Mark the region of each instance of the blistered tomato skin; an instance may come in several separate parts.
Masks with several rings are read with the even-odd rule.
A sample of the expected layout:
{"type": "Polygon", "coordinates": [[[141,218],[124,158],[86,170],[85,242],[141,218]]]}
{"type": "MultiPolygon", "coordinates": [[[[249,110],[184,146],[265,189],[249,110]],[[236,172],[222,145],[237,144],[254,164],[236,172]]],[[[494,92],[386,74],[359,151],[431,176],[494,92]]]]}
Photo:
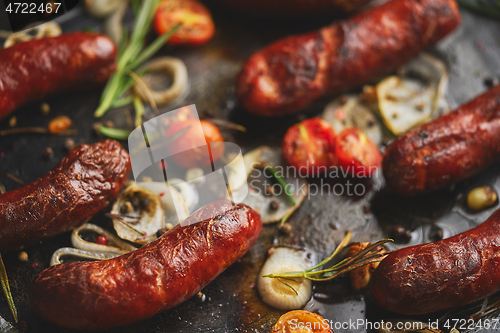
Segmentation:
{"type": "Polygon", "coordinates": [[[237,79],[236,92],[241,105],[251,113],[262,116],[280,116],[304,109],[321,96],[337,94],[388,74],[416,56],[424,49],[434,44],[454,30],[460,24],[461,18],[457,3],[453,0],[392,0],[368,10],[346,20],[309,33],[284,38],[253,54],[244,65],[237,79]]]}
{"type": "Polygon", "coordinates": [[[494,163],[500,160],[500,86],[496,86],[488,91],[450,113],[438,118],[415,129],[398,138],[386,149],[383,159],[383,171],[387,187],[392,191],[401,195],[412,196],[451,186],[455,183],[465,179],[485,169],[494,163]]]}
{"type": "Polygon", "coordinates": [[[181,131],[185,131],[182,135],[169,144],[170,151],[182,151],[182,153],[178,153],[173,156],[174,161],[181,166],[186,168],[203,167],[209,166],[223,156],[225,148],[223,144],[214,144],[210,145],[210,143],[221,143],[224,141],[218,128],[212,123],[205,120],[190,119],[182,121],[176,122],[169,126],[165,134],[165,139],[171,139],[176,137],[181,131]],[[201,124],[201,131],[199,130],[201,124]]]}
{"type": "Polygon", "coordinates": [[[33,282],[30,299],[34,310],[43,319],[53,324],[73,329],[90,331],[107,329],[130,324],[137,321],[149,318],[160,312],[178,305],[197,293],[228,267],[244,255],[257,239],[262,228],[260,216],[248,206],[241,204],[236,205],[225,199],[205,206],[188,217],[185,222],[187,226],[178,225],[155,241],[137,250],[113,259],[97,262],[77,262],[53,266],[40,273],[33,282]],[[223,205],[228,212],[210,219],[197,222],[215,210],[219,211],[223,205]]]}
{"type": "Polygon", "coordinates": [[[337,166],[345,170],[343,171],[356,177],[369,177],[379,168],[382,162],[382,156],[376,144],[372,141],[358,128],[351,128],[343,131],[338,135],[336,139],[334,152],[337,160],[337,166]]]}
{"type": "Polygon", "coordinates": [[[109,37],[100,34],[76,32],[55,37],[49,37],[16,44],[6,49],[0,50],[0,119],[6,116],[17,108],[27,103],[37,101],[49,95],[79,88],[87,89],[104,84],[116,68],[116,57],[117,51],[116,47],[109,37]]]}
{"type": "Polygon", "coordinates": [[[10,191],[0,195],[0,252],[3,253],[73,229],[88,221],[94,215],[106,207],[118,194],[121,189],[127,182],[131,168],[130,158],[127,152],[117,141],[109,139],[90,145],[81,145],[73,148],[63,160],[44,176],[16,190],[10,191]]]}
{"type": "Polygon", "coordinates": [[[335,164],[335,157],[333,153],[335,138],[335,133],[332,127],[325,121],[319,118],[313,118],[304,121],[289,128],[284,137],[282,143],[283,154],[288,164],[296,168],[302,174],[307,173],[308,176],[319,176],[335,164]]]}
{"type": "Polygon", "coordinates": [[[215,26],[209,11],[202,3],[196,0],[162,0],[158,6],[154,18],[154,26],[158,35],[162,35],[168,32],[177,24],[183,23],[178,29],[169,39],[167,43],[171,45],[200,45],[209,41],[213,36],[215,32],[215,26]]]}

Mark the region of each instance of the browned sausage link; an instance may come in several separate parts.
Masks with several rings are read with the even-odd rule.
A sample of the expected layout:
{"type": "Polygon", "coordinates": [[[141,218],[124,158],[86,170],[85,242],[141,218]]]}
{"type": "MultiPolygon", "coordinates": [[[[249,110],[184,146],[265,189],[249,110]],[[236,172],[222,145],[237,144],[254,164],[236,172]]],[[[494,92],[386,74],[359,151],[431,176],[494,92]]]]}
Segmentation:
{"type": "Polygon", "coordinates": [[[103,209],[115,198],[122,187],[126,184],[131,168],[129,155],[118,142],[108,139],[92,145],[81,145],[72,149],[64,159],[48,173],[37,180],[19,189],[0,195],[0,252],[13,250],[23,245],[31,244],[43,239],[72,229],[84,223],[99,211],[103,209]]]}
{"type": "Polygon", "coordinates": [[[115,70],[116,48],[112,41],[106,36],[98,34],[84,33],[71,33],[56,37],[44,38],[17,44],[9,48],[0,51],[0,119],[4,117],[23,104],[39,100],[51,94],[78,88],[88,88],[105,83],[108,78],[115,70]]]}
{"type": "Polygon", "coordinates": [[[449,186],[472,175],[481,171],[500,159],[500,86],[497,86],[451,113],[441,117],[409,132],[392,143],[385,152],[383,159],[383,171],[387,186],[391,190],[401,195],[414,195],[449,186]]]}
{"type": "Polygon", "coordinates": [[[274,116],[286,114],[305,108],[317,98],[326,94],[335,94],[360,85],[390,72],[407,62],[425,48],[434,44],[456,28],[461,19],[458,7],[454,0],[393,0],[347,20],[307,34],[285,38],[252,55],[245,64],[237,80],[237,94],[242,105],[252,113],[264,116],[274,116]]]}
{"type": "Polygon", "coordinates": [[[242,204],[235,205],[225,199],[205,206],[188,217],[185,222],[190,225],[183,227],[179,225],[152,243],[135,251],[114,259],[98,262],[78,262],[53,266],[39,274],[32,285],[31,294],[31,303],[37,314],[48,322],[65,327],[84,330],[97,330],[126,325],[136,321],[148,318],[183,302],[198,292],[229,266],[244,255],[256,240],[262,228],[260,216],[249,207],[242,204]],[[209,216],[217,209],[224,207],[225,214],[196,223],[200,216],[209,216]]]}
{"type": "Polygon", "coordinates": [[[500,290],[500,209],[486,221],[478,227],[439,242],[405,248],[391,254],[381,262],[379,266],[372,275],[372,294],[379,305],[391,311],[408,315],[423,314],[468,304],[481,299],[500,290]]]}

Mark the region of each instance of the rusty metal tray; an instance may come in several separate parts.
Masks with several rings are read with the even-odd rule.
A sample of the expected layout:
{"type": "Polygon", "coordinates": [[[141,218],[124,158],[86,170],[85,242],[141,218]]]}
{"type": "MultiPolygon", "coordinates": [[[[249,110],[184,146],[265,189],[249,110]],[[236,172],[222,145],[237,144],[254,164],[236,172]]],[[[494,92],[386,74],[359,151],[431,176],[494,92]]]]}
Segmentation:
{"type": "MultiPolygon", "coordinates": [[[[175,308],[142,322],[111,331],[114,332],[267,332],[282,313],[263,304],[252,285],[270,247],[277,244],[299,246],[317,252],[320,257],[330,253],[348,230],[352,230],[356,241],[374,241],[386,236],[395,225],[405,226],[426,240],[433,224],[441,225],[446,236],[463,231],[485,220],[499,205],[479,214],[473,214],[464,207],[463,193],[479,184],[491,184],[500,192],[500,165],[495,165],[485,172],[447,190],[440,191],[424,197],[409,199],[395,197],[383,191],[383,181],[379,176],[363,183],[368,190],[364,196],[355,198],[326,193],[310,197],[290,219],[293,232],[288,236],[281,235],[273,224],[265,227],[258,241],[244,258],[233,265],[203,290],[206,300],[195,297],[175,308]]],[[[249,114],[239,107],[234,95],[234,80],[243,62],[252,52],[281,37],[314,29],[328,23],[325,19],[304,22],[255,18],[236,13],[209,3],[217,26],[216,37],[206,45],[195,48],[165,48],[160,52],[181,57],[189,69],[191,89],[183,104],[196,104],[201,115],[218,117],[242,124],[248,128],[248,133],[225,133],[226,141],[236,142],[245,151],[263,144],[278,147],[287,128],[305,117],[316,115],[323,109],[326,100],[320,101],[305,111],[288,117],[262,120],[249,114]]],[[[444,60],[450,71],[449,102],[455,107],[486,90],[485,78],[500,80],[500,23],[463,11],[463,24],[454,34],[429,51],[444,60]]],[[[5,300],[0,296],[0,332],[68,332],[63,329],[49,325],[37,317],[30,308],[28,295],[30,283],[36,275],[48,266],[51,255],[58,248],[71,245],[69,234],[64,234],[24,250],[29,254],[29,262],[19,262],[16,252],[5,254],[4,258],[21,324],[11,326],[12,319],[5,300]]],[[[0,181],[9,191],[20,186],[5,175],[9,172],[27,183],[47,173],[66,153],[63,137],[32,135],[0,137],[0,181]],[[52,158],[44,158],[42,152],[48,146],[55,152],[52,158]]],[[[304,309],[317,312],[331,321],[341,323],[366,319],[375,322],[399,316],[379,308],[372,299],[369,292],[355,292],[346,279],[314,285],[314,297],[304,309]]],[[[44,124],[57,115],[69,115],[74,121],[79,134],[73,137],[76,144],[94,142],[100,139],[91,128],[95,120],[92,115],[100,96],[100,90],[68,93],[47,99],[52,109],[49,116],[41,115],[39,102],[15,111],[19,126],[36,126],[44,124]]],[[[100,22],[83,15],[81,8],[75,10],[62,24],[66,32],[90,27],[99,30],[100,22]]],[[[481,302],[450,312],[415,317],[424,321],[450,318],[463,319],[479,309],[481,302]]],[[[104,119],[114,121],[117,126],[124,125],[121,113],[109,112],[104,119]]],[[[335,333],[346,332],[369,332],[365,327],[335,329],[335,333]]],[[[91,221],[110,228],[110,222],[102,215],[98,215],[91,221]]],[[[0,129],[8,128],[8,118],[0,122],[0,129]]],[[[164,110],[173,110],[176,105],[164,110]]]]}

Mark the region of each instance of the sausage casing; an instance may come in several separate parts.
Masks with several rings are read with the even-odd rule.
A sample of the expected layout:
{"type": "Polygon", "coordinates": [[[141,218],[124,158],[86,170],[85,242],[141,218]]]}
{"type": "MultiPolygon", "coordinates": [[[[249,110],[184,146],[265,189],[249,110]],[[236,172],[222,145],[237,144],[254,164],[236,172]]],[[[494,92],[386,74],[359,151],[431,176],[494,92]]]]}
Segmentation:
{"type": "Polygon", "coordinates": [[[500,159],[500,86],[497,86],[448,114],[414,129],[396,140],[386,149],[383,159],[383,171],[387,187],[391,190],[401,195],[414,195],[427,192],[449,186],[455,183],[483,170],[500,159]]]}
{"type": "Polygon", "coordinates": [[[433,243],[408,247],[393,253],[383,260],[372,275],[372,294],[379,305],[391,311],[408,315],[423,314],[460,306],[468,304],[488,296],[500,290],[500,210],[497,210],[489,219],[480,225],[470,230],[446,239],[433,243]]]}
{"type": "Polygon", "coordinates": [[[77,32],[56,37],[50,37],[23,42],[0,51],[0,119],[5,117],[14,110],[24,104],[39,100],[51,94],[78,88],[87,88],[105,83],[116,67],[115,63],[117,51],[115,45],[107,36],[98,34],[77,32]]]}
{"type": "Polygon", "coordinates": [[[117,141],[109,139],[92,145],[81,145],[73,148],[63,160],[50,171],[39,179],[20,188],[0,195],[0,252],[10,251],[36,242],[40,240],[75,228],[88,221],[91,217],[104,208],[115,198],[122,187],[126,184],[131,169],[130,158],[127,152],[117,141]]]}
{"type": "Polygon", "coordinates": [[[277,116],[293,112],[305,108],[320,96],[339,93],[388,74],[414,57],[425,48],[434,44],[452,31],[460,24],[461,17],[455,0],[393,0],[342,22],[333,24],[318,31],[282,39],[255,53],[248,59],[237,79],[236,93],[242,106],[252,113],[263,116],[277,116]]]}
{"type": "Polygon", "coordinates": [[[238,259],[243,256],[258,237],[262,227],[260,216],[254,210],[243,204],[234,205],[230,201],[222,200],[203,207],[188,217],[184,224],[190,224],[185,227],[179,225],[155,241],[135,251],[113,259],[99,262],[77,262],[52,266],[38,275],[33,283],[31,291],[31,302],[34,309],[42,318],[54,324],[70,328],[84,330],[97,330],[120,326],[151,317],[159,312],[166,310],[183,302],[198,292],[223,271],[238,259]],[[198,217],[207,215],[223,206],[226,213],[197,223],[198,217]]]}

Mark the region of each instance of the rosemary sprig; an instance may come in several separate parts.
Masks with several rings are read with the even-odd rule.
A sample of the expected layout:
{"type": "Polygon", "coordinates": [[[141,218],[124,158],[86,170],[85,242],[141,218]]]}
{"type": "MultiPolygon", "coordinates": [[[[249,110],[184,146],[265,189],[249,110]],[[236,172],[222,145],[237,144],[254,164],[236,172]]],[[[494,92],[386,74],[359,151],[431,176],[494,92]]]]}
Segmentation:
{"type": "Polygon", "coordinates": [[[102,125],[99,128],[99,132],[104,135],[111,138],[118,140],[127,140],[131,132],[127,130],[114,128],[106,127],[102,125]]]}
{"type": "Polygon", "coordinates": [[[125,41],[120,45],[119,52],[119,56],[117,64],[117,70],[108,82],[101,97],[100,104],[94,114],[97,117],[101,117],[120,100],[123,104],[123,95],[134,83],[133,79],[127,73],[134,72],[139,76],[144,73],[138,73],[138,69],[143,63],[154,55],[166,42],[170,37],[180,26],[180,24],[176,25],[168,32],[159,37],[148,46],[144,48],[147,34],[151,26],[156,8],[160,0],[145,0],[140,7],[135,6],[137,11],[137,16],[130,39],[122,38],[125,41]]]}
{"type": "Polygon", "coordinates": [[[282,187],[285,193],[288,197],[293,206],[297,205],[296,204],[295,197],[294,199],[293,194],[288,192],[287,189],[287,184],[284,180],[279,174],[276,169],[272,166],[267,166],[267,168],[271,173],[272,175],[278,182],[282,187]]]}
{"type": "Polygon", "coordinates": [[[0,278],[2,286],[3,292],[6,298],[11,312],[14,318],[16,324],[18,321],[17,312],[12,295],[10,289],[9,283],[5,267],[1,255],[0,256],[0,278]]]}
{"type": "Polygon", "coordinates": [[[462,7],[473,12],[486,16],[491,18],[500,20],[500,0],[481,0],[473,1],[457,0],[458,4],[462,7]]]}
{"type": "Polygon", "coordinates": [[[303,278],[315,281],[324,281],[331,280],[341,275],[368,264],[381,261],[389,252],[381,252],[377,249],[379,246],[392,241],[391,239],[385,239],[372,244],[354,256],[347,258],[328,268],[324,269],[319,269],[323,266],[335,258],[349,243],[351,239],[352,233],[348,231],[348,233],[330,256],[311,268],[301,272],[292,272],[277,274],[272,274],[264,275],[264,277],[283,279],[303,278]]]}

